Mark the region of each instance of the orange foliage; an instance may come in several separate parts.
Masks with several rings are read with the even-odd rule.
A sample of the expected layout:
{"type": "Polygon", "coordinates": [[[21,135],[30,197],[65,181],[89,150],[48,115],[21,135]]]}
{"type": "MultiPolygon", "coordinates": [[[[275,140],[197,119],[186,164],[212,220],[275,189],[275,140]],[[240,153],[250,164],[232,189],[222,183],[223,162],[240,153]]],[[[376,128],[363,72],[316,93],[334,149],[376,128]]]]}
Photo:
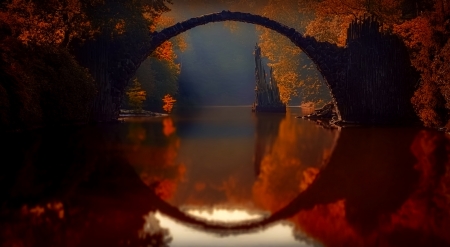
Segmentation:
{"type": "Polygon", "coordinates": [[[450,34],[449,21],[447,16],[450,15],[450,7],[442,1],[434,1],[434,8],[423,13],[419,16],[398,25],[394,26],[395,33],[401,36],[409,50],[412,64],[421,74],[421,79],[419,87],[414,95],[412,99],[412,103],[418,115],[426,126],[435,127],[443,126],[449,121],[450,103],[450,78],[449,74],[450,54],[450,34]]]}
{"type": "Polygon", "coordinates": [[[394,32],[401,36],[406,46],[412,51],[411,55],[411,59],[412,65],[422,73],[427,72],[430,64],[430,58],[432,55],[431,53],[437,48],[435,43],[433,39],[433,26],[430,22],[430,19],[423,16],[418,17],[413,19],[405,22],[394,27],[394,32]]]}
{"type": "MultiPolygon", "coordinates": [[[[269,66],[273,68],[275,79],[279,88],[281,101],[287,104],[293,96],[297,96],[299,89],[303,84],[303,83],[298,72],[299,63],[298,58],[302,51],[297,47],[287,38],[267,28],[257,27],[260,34],[259,40],[260,40],[259,46],[261,47],[262,55],[266,57],[270,60],[269,66]]],[[[290,26],[295,27],[299,26],[302,21],[296,10],[297,1],[290,0],[286,1],[274,0],[270,0],[262,10],[264,16],[290,26]]]]}
{"type": "Polygon", "coordinates": [[[320,40],[335,43],[340,46],[344,46],[346,41],[347,29],[351,21],[364,15],[365,14],[370,14],[376,16],[384,24],[388,26],[398,22],[401,16],[401,1],[393,0],[383,0],[379,1],[363,0],[342,0],[338,1],[330,0],[325,0],[317,2],[314,6],[315,19],[308,24],[306,34],[313,36],[320,40]]]}
{"type": "Polygon", "coordinates": [[[124,155],[130,165],[133,166],[143,182],[149,186],[155,186],[155,192],[162,198],[166,200],[170,200],[176,191],[178,183],[183,180],[186,170],[185,166],[176,159],[178,154],[179,144],[179,139],[175,134],[175,128],[170,118],[164,118],[163,126],[171,126],[173,132],[168,136],[165,128],[162,129],[162,133],[148,133],[146,129],[139,122],[130,126],[128,137],[130,144],[116,146],[124,155]],[[167,144],[160,146],[156,146],[147,143],[153,138],[152,134],[157,135],[167,140],[167,144]]]}
{"type": "Polygon", "coordinates": [[[6,12],[0,12],[0,19],[11,27],[14,36],[26,44],[31,43],[41,45],[59,45],[66,46],[75,38],[81,39],[92,36],[96,31],[92,29],[91,24],[86,15],[82,10],[80,0],[50,1],[43,5],[38,4],[33,1],[15,0],[6,5],[6,12]]]}
{"type": "Polygon", "coordinates": [[[278,134],[271,147],[267,149],[261,161],[260,167],[261,171],[257,180],[253,186],[253,197],[256,205],[266,210],[276,211],[284,206],[312,183],[319,172],[319,168],[324,165],[330,154],[334,144],[335,136],[339,133],[327,133],[322,140],[316,140],[314,134],[324,131],[315,125],[307,126],[299,126],[294,117],[290,116],[282,120],[279,126],[278,134]],[[309,152],[306,143],[309,145],[319,147],[317,153],[309,152]],[[306,151],[309,155],[304,155],[306,151]]]}
{"type": "Polygon", "coordinates": [[[176,101],[171,95],[167,94],[168,95],[165,95],[163,99],[162,99],[164,103],[163,108],[163,110],[169,113],[172,111],[173,106],[176,101]]]}
{"type": "Polygon", "coordinates": [[[168,41],[166,41],[158,47],[153,53],[152,55],[161,60],[172,61],[176,58],[176,55],[173,49],[173,45],[172,42],[168,41]]]}
{"type": "MultiPolygon", "coordinates": [[[[182,33],[168,41],[166,41],[162,44],[154,51],[152,55],[159,59],[173,62],[177,57],[173,49],[176,48],[183,52],[187,49],[187,44],[182,33]]],[[[165,28],[174,24],[174,20],[175,19],[163,16],[158,16],[152,23],[150,27],[150,31],[159,31],[165,28]]]]}
{"type": "MultiPolygon", "coordinates": [[[[366,14],[376,16],[382,23],[384,27],[391,29],[402,38],[409,50],[412,64],[421,74],[420,85],[411,101],[418,115],[426,126],[436,127],[445,125],[450,119],[450,79],[449,72],[450,30],[449,25],[450,5],[447,1],[433,0],[428,3],[431,7],[416,9],[415,14],[408,13],[408,18],[413,17],[412,19],[404,20],[402,14],[402,1],[392,0],[382,0],[378,1],[366,0],[341,0],[337,1],[331,0],[318,1],[310,0],[305,5],[314,10],[315,18],[307,26],[306,33],[322,41],[333,42],[340,46],[345,45],[347,27],[351,21],[366,14]]],[[[305,12],[305,7],[300,9],[305,12]]],[[[415,8],[421,8],[417,4],[415,8]]]]}

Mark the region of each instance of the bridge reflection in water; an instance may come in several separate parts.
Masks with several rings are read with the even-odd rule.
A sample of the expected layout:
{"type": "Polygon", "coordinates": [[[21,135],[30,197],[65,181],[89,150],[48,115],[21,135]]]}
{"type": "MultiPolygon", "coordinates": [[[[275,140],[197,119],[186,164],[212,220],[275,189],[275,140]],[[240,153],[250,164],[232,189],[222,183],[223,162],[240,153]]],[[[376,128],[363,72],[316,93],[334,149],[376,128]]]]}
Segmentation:
{"type": "Polygon", "coordinates": [[[215,245],[225,245],[254,246],[263,243],[280,246],[450,246],[450,201],[448,190],[450,184],[449,157],[450,144],[448,136],[434,131],[409,128],[353,128],[336,131],[324,130],[310,122],[292,117],[241,114],[235,109],[214,110],[196,115],[181,115],[174,118],[159,118],[102,126],[67,128],[2,138],[3,158],[0,174],[0,238],[3,246],[137,246],[150,244],[162,246],[215,245]],[[229,217],[232,209],[249,215],[247,220],[232,222],[202,218],[209,212],[222,212],[222,217],[229,217]],[[213,145],[221,148],[222,152],[214,151],[213,145]],[[184,231],[184,236],[177,232],[184,231]]]}

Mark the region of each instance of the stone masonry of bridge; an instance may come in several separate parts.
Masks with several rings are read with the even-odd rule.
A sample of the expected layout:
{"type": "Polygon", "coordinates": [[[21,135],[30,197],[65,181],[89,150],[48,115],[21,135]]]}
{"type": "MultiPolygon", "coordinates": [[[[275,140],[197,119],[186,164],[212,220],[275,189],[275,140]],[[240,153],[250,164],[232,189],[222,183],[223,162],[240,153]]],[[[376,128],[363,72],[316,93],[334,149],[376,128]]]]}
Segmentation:
{"type": "MultiPolygon", "coordinates": [[[[121,65],[130,71],[136,71],[140,64],[159,46],[166,41],[192,28],[214,22],[235,21],[256,24],[273,30],[288,38],[308,56],[322,75],[326,84],[330,91],[338,112],[339,121],[349,123],[372,124],[393,124],[410,122],[415,116],[410,103],[410,99],[414,90],[415,78],[412,73],[408,55],[402,43],[392,35],[387,35],[381,32],[380,26],[376,20],[369,18],[357,20],[348,28],[348,38],[346,47],[342,47],[326,42],[319,42],[315,38],[303,35],[294,29],[262,16],[238,12],[223,11],[198,17],[192,18],[157,32],[151,33],[150,43],[142,49],[141,55],[121,65]]],[[[134,74],[130,72],[129,81],[134,74]]]]}

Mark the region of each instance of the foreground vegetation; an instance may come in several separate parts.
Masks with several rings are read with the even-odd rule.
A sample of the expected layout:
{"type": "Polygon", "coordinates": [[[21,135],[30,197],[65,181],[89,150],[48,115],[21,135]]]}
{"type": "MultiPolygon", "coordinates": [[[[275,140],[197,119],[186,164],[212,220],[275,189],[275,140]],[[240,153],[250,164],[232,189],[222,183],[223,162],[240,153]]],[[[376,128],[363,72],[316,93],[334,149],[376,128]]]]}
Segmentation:
{"type": "MultiPolygon", "coordinates": [[[[68,0],[60,1],[33,1],[16,0],[4,2],[0,10],[0,52],[2,57],[0,65],[0,128],[4,130],[25,129],[45,125],[107,120],[98,109],[106,108],[109,102],[99,97],[106,91],[115,97],[121,97],[119,83],[115,82],[129,78],[130,71],[120,65],[126,63],[128,58],[139,54],[142,48],[150,37],[149,32],[154,30],[161,18],[161,14],[170,10],[167,6],[171,1],[164,0],[114,1],[116,0],[102,1],[68,0]],[[104,88],[109,82],[113,83],[113,88],[104,88]]],[[[172,44],[168,41],[153,54],[158,59],[173,59],[172,44]]]]}

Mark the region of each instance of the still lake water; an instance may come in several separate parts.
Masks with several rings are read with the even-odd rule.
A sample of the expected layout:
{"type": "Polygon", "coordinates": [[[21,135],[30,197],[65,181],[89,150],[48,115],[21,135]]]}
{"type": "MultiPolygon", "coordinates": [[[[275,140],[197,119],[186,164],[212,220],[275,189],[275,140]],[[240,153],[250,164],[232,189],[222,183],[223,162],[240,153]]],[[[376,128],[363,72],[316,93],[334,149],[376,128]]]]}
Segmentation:
{"type": "Polygon", "coordinates": [[[301,114],[299,108],[291,108],[287,114],[252,114],[249,107],[216,107],[200,109],[167,117],[126,119],[121,123],[57,128],[1,137],[0,194],[0,246],[281,246],[450,246],[450,136],[440,132],[416,128],[361,128],[325,129],[312,122],[294,117],[301,114]]]}

